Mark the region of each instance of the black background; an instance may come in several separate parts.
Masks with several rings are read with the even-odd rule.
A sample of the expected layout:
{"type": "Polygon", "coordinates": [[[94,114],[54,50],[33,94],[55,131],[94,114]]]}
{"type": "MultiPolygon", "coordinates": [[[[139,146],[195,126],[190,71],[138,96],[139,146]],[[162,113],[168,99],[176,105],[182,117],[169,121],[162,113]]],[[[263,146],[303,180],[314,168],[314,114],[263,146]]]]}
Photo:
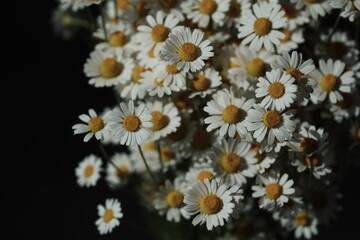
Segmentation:
{"type": "MultiPolygon", "coordinates": [[[[90,51],[81,39],[68,42],[53,36],[51,21],[51,12],[55,6],[54,1],[42,1],[35,4],[31,1],[13,1],[12,5],[6,8],[9,14],[4,23],[7,27],[3,29],[2,36],[6,43],[3,47],[3,52],[10,52],[3,58],[11,65],[4,67],[2,94],[3,103],[2,120],[2,128],[6,133],[4,152],[2,158],[5,164],[2,168],[3,197],[5,201],[3,208],[8,216],[2,219],[10,222],[10,238],[23,239],[47,237],[45,239],[125,239],[143,237],[140,232],[126,225],[122,225],[114,230],[113,234],[106,236],[100,236],[94,223],[97,218],[97,204],[103,203],[107,197],[121,197],[125,216],[141,225],[145,223],[131,205],[132,199],[124,194],[120,195],[105,190],[106,185],[102,182],[95,188],[80,188],[76,183],[74,170],[80,160],[90,153],[100,154],[96,142],[82,143],[82,135],[74,136],[70,126],[79,122],[78,115],[85,113],[91,107],[100,112],[105,105],[113,106],[113,100],[107,89],[96,89],[89,86],[83,72],[83,65],[90,51]]],[[[345,236],[349,239],[356,239],[358,235],[359,201],[356,196],[359,191],[358,168],[349,168],[341,184],[344,195],[342,203],[344,209],[330,226],[320,230],[319,239],[338,239],[345,236]]]]}

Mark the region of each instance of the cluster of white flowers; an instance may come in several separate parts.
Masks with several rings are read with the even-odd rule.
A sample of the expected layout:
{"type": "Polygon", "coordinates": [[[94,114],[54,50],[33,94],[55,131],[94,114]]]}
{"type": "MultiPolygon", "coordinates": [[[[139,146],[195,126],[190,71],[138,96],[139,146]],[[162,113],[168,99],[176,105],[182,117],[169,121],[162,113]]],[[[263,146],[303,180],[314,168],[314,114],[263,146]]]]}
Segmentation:
{"type": "MultiPolygon", "coordinates": [[[[57,15],[56,29],[69,37],[68,26],[80,23],[75,14],[88,10],[94,17],[81,19],[81,25],[90,31],[93,50],[84,64],[84,76],[94,88],[109,88],[109,94],[115,93],[114,104],[95,111],[92,107],[78,118],[84,123],[73,124],[74,134],[84,134],[84,142],[99,141],[103,156],[97,156],[92,153],[81,161],[75,171],[80,187],[94,187],[101,177],[108,183],[109,191],[118,191],[120,201],[122,192],[136,189],[145,211],[163,216],[169,222],[191,221],[193,226],[204,225],[206,230],[198,233],[205,236],[215,228],[225,229],[211,234],[217,239],[251,239],[310,238],[318,234],[319,226],[329,224],[341,208],[341,194],[337,187],[339,172],[345,160],[354,164],[355,155],[360,149],[360,63],[359,58],[360,0],[184,0],[105,0],[101,1],[79,0],[60,0],[57,15]],[[126,147],[128,151],[108,153],[107,145],[126,147]],[[132,178],[137,186],[127,187],[132,178]]],[[[119,199],[107,199],[105,206],[99,204],[97,224],[100,235],[110,233],[123,217],[119,199]]],[[[157,232],[160,237],[166,227],[157,232]]]]}

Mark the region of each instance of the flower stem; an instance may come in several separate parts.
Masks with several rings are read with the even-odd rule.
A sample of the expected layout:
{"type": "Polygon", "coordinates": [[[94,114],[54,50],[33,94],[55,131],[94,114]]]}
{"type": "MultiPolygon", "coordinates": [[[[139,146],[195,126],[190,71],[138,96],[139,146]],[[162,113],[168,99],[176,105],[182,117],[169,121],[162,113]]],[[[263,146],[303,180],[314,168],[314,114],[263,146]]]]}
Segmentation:
{"type": "Polygon", "coordinates": [[[328,43],[332,42],[331,41],[331,39],[337,28],[339,24],[341,16],[341,11],[340,11],[337,17],[333,26],[333,28],[331,28],[331,31],[328,37],[328,43]]]}
{"type": "Polygon", "coordinates": [[[102,29],[103,29],[105,39],[108,40],[108,36],[106,26],[106,19],[104,10],[103,5],[102,3],[98,5],[99,7],[100,14],[101,18],[102,29]]]}
{"type": "Polygon", "coordinates": [[[142,150],[140,145],[138,145],[138,148],[142,159],[149,174],[152,179],[156,185],[160,185],[159,184],[157,180],[153,174],[145,158],[142,150]]]}
{"type": "Polygon", "coordinates": [[[108,155],[101,141],[99,141],[99,147],[102,154],[107,162],[112,165],[115,169],[119,170],[118,168],[111,159],[108,155]]]}

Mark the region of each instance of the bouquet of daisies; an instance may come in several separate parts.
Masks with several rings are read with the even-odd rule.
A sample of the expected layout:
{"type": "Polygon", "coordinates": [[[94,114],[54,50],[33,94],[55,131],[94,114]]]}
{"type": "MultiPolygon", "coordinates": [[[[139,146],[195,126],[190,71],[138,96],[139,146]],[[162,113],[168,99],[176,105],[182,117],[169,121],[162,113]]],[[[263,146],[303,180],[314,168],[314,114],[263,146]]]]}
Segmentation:
{"type": "Polygon", "coordinates": [[[89,107],[88,112],[79,115],[80,122],[73,125],[73,134],[83,134],[83,142],[98,141],[102,156],[91,153],[81,160],[75,171],[79,187],[94,187],[100,178],[105,179],[110,191],[116,191],[119,197],[106,199],[98,205],[98,219],[94,219],[100,234],[108,234],[126,218],[122,211],[121,196],[127,191],[136,191],[142,211],[158,216],[163,228],[154,231],[159,239],[279,239],[292,237],[309,239],[318,234],[319,226],[328,225],[341,209],[341,194],[337,186],[344,164],[357,164],[354,156],[360,152],[360,64],[359,60],[360,0],[323,0],[319,1],[299,0],[146,0],[60,0],[53,17],[55,32],[67,39],[75,38],[84,29],[89,32],[93,49],[84,63],[83,71],[88,84],[96,88],[108,88],[110,94],[114,94],[114,105],[96,109],[89,107]],[[171,234],[164,231],[167,225],[181,230],[171,234]]]}

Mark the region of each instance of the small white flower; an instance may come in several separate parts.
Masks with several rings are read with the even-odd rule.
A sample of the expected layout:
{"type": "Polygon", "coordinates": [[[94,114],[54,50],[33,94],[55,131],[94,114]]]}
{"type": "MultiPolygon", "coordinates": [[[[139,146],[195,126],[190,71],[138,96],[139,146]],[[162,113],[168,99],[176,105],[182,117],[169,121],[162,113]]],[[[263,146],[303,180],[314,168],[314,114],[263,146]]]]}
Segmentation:
{"type": "Polygon", "coordinates": [[[97,219],[95,223],[97,226],[98,230],[101,235],[107,234],[112,232],[112,231],[116,226],[120,225],[120,221],[119,221],[123,216],[121,205],[121,203],[116,199],[106,199],[105,204],[105,206],[104,206],[100,204],[98,206],[97,205],[99,218],[97,219]]]}
{"type": "Polygon", "coordinates": [[[95,186],[100,177],[100,173],[102,170],[101,166],[102,164],[101,158],[100,158],[93,154],[91,154],[86,157],[79,163],[77,169],[76,167],[75,172],[77,179],[77,183],[82,187],[88,187],[95,186]]]}

